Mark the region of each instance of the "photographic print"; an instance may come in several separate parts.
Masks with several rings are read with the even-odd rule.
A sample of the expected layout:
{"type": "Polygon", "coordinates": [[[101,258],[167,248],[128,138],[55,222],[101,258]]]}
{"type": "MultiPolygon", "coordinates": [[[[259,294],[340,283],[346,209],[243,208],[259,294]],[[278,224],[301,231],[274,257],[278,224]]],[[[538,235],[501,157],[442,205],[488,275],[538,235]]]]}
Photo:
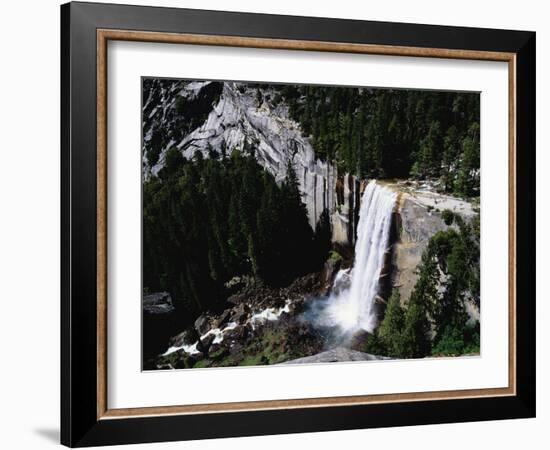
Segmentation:
{"type": "Polygon", "coordinates": [[[61,443],[74,447],[343,430],[536,417],[535,243],[536,87],[536,33],[523,31],[121,5],[74,3],[61,6],[61,267],[61,443]]]}
{"type": "Polygon", "coordinates": [[[155,78],[143,77],[142,86],[142,369],[159,370],[476,356],[480,355],[480,93],[404,89],[155,78]]]}

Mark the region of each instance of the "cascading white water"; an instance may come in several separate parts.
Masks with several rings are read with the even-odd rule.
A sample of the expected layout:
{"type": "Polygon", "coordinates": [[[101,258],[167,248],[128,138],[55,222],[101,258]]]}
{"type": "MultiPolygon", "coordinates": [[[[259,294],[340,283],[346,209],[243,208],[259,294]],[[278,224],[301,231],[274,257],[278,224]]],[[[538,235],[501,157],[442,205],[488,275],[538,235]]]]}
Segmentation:
{"type": "MultiPolygon", "coordinates": [[[[358,224],[354,266],[350,274],[351,282],[348,288],[335,290],[328,302],[323,321],[328,325],[338,326],[346,333],[363,329],[371,333],[376,325],[376,319],[374,303],[379,290],[379,281],[388,247],[392,213],[396,202],[397,194],[392,190],[377,183],[373,180],[367,186],[362,196],[358,224]]],[[[340,278],[348,274],[339,273],[340,278]]]]}

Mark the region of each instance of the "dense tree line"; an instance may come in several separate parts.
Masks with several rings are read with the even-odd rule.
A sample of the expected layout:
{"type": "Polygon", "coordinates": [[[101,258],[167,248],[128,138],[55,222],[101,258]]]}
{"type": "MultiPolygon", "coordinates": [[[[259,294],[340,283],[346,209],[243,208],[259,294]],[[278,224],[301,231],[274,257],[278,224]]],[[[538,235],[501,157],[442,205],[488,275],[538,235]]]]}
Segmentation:
{"type": "Polygon", "coordinates": [[[335,161],[341,170],[363,177],[392,178],[408,177],[440,179],[445,191],[465,196],[479,196],[479,118],[480,111],[479,94],[469,93],[315,86],[285,85],[277,88],[276,103],[283,100],[288,105],[291,116],[300,123],[305,133],[312,136],[314,148],[318,157],[335,161]]]}
{"type": "Polygon", "coordinates": [[[234,150],[230,156],[223,157],[213,153],[206,159],[198,152],[193,160],[186,160],[177,149],[173,148],[166,153],[165,167],[155,176],[143,183],[143,271],[144,287],[152,291],[167,290],[176,298],[178,311],[187,324],[204,311],[222,306],[227,294],[224,286],[233,276],[252,275],[267,284],[275,286],[287,284],[299,275],[320,269],[330,249],[330,232],[327,212],[323,214],[315,233],[309,225],[306,210],[301,198],[297,178],[290,164],[287,169],[287,177],[279,187],[274,177],[262,168],[251,153],[234,150]]]}
{"type": "Polygon", "coordinates": [[[433,355],[456,355],[479,352],[479,323],[469,323],[464,304],[466,298],[479,304],[479,216],[470,223],[465,223],[460,217],[456,216],[458,231],[453,228],[436,233],[431,239],[422,257],[422,261],[419,267],[419,278],[405,308],[401,304],[401,299],[397,290],[393,291],[388,303],[384,318],[378,329],[367,344],[367,351],[399,358],[415,358],[433,355]]]}

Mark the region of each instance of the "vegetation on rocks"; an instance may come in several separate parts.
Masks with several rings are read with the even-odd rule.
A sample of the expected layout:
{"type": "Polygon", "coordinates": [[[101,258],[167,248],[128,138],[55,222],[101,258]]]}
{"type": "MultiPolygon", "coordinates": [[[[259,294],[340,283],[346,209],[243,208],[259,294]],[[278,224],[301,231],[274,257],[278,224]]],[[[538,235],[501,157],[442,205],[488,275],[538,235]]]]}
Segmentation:
{"type": "Polygon", "coordinates": [[[454,222],[454,218],[455,216],[454,214],[451,210],[447,209],[446,209],[441,212],[441,214],[442,218],[446,225],[450,226],[454,222]]]}
{"type": "Polygon", "coordinates": [[[444,356],[479,353],[479,322],[471,323],[465,309],[465,301],[479,302],[479,215],[468,224],[457,215],[454,219],[459,229],[452,228],[436,233],[431,239],[422,257],[422,262],[418,269],[419,277],[414,289],[404,308],[396,288],[389,298],[383,321],[365,345],[365,351],[400,358],[417,358],[431,355],[444,356]]]}
{"type": "Polygon", "coordinates": [[[222,343],[212,345],[208,352],[190,355],[180,351],[156,358],[152,364],[157,367],[169,366],[173,368],[193,368],[267,365],[280,363],[305,356],[316,354],[324,349],[324,338],[312,327],[298,321],[286,314],[276,322],[269,321],[259,324],[254,328],[248,325],[241,328],[238,332],[238,339],[233,341],[231,337],[226,338],[222,343]]]}

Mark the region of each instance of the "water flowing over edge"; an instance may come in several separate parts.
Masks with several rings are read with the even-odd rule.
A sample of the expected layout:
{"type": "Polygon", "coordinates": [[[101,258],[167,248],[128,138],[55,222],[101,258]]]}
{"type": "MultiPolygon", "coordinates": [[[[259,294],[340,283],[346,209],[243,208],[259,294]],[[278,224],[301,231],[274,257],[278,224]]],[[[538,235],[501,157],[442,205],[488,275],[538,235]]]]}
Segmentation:
{"type": "Polygon", "coordinates": [[[374,307],[376,298],[379,293],[380,277],[388,250],[392,216],[397,198],[397,194],[392,190],[379,184],[374,179],[367,186],[362,196],[359,217],[354,265],[352,269],[342,270],[336,276],[332,292],[319,318],[320,325],[339,328],[343,334],[350,334],[362,330],[372,332],[377,324],[376,312],[374,307]]]}
{"type": "MultiPolygon", "coordinates": [[[[356,332],[363,330],[371,333],[377,324],[375,301],[379,292],[381,272],[387,255],[392,216],[398,194],[372,180],[366,187],[361,199],[353,268],[343,269],[336,274],[330,296],[314,301],[303,318],[317,326],[337,329],[335,342],[339,343],[356,332]]],[[[258,323],[277,320],[283,312],[289,312],[290,299],[283,308],[268,308],[252,315],[247,322],[254,329],[258,323]]],[[[215,336],[213,343],[219,343],[223,341],[225,333],[235,328],[237,324],[231,321],[223,329],[213,328],[200,337],[201,341],[211,335],[215,336]]],[[[163,355],[164,357],[181,349],[190,354],[199,354],[198,341],[192,344],[170,347],[163,355]]]]}

